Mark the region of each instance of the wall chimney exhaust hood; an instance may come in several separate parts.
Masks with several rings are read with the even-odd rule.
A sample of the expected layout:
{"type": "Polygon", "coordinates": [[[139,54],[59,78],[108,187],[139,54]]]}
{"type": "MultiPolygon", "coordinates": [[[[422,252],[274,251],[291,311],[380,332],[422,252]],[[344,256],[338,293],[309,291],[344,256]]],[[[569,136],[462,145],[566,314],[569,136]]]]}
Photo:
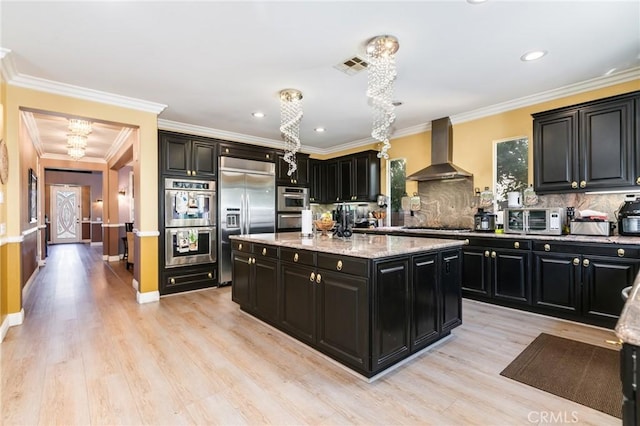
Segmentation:
{"type": "Polygon", "coordinates": [[[432,135],[431,156],[432,164],[425,168],[408,176],[407,180],[421,181],[442,180],[473,176],[472,174],[459,167],[452,163],[452,125],[449,117],[445,117],[432,121],[432,135]]]}

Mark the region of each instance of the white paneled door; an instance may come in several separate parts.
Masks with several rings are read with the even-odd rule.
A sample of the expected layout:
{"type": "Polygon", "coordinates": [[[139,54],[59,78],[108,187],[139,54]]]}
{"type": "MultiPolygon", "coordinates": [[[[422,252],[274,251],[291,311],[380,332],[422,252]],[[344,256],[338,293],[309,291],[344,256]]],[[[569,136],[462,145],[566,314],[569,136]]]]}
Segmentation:
{"type": "Polygon", "coordinates": [[[51,203],[52,207],[51,222],[51,233],[52,243],[56,244],[61,243],[76,243],[81,241],[81,226],[80,222],[81,210],[81,188],[76,186],[56,186],[54,184],[51,188],[51,203]]]}

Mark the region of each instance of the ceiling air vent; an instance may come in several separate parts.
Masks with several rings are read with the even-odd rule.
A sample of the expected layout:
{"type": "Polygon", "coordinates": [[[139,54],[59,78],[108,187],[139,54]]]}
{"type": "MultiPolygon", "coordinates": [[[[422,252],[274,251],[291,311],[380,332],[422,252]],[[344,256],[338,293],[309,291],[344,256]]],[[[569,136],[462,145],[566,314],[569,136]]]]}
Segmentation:
{"type": "Polygon", "coordinates": [[[365,70],[369,65],[367,61],[357,56],[355,56],[345,60],[341,63],[334,66],[337,69],[349,75],[354,75],[361,71],[365,70]]]}

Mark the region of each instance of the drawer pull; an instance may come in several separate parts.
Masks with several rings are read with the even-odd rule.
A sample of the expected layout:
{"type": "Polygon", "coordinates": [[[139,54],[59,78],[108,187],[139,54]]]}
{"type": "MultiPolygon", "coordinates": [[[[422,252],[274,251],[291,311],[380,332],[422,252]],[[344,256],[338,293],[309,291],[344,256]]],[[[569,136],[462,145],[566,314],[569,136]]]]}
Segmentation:
{"type": "Polygon", "coordinates": [[[239,243],[238,248],[240,250],[244,249],[243,248],[243,244],[241,243],[239,243]]]}
{"type": "Polygon", "coordinates": [[[313,272],[311,272],[310,276],[310,280],[312,283],[315,279],[315,273],[313,272]]]}
{"type": "Polygon", "coordinates": [[[267,253],[267,250],[268,249],[264,248],[262,250],[262,254],[264,257],[267,253]]]}
{"type": "Polygon", "coordinates": [[[336,267],[337,270],[340,271],[342,270],[343,264],[341,260],[338,260],[336,267]]]}
{"type": "Polygon", "coordinates": [[[580,182],[580,188],[585,188],[586,186],[586,180],[585,182],[584,180],[580,182]]]}
{"type": "Polygon", "coordinates": [[[515,241],[517,242],[514,242],[514,248],[519,249],[520,247],[520,246],[519,242],[515,241]]]}
{"type": "Polygon", "coordinates": [[[639,176],[636,180],[636,184],[639,185],[640,185],[640,178],[639,176]]]}
{"type": "Polygon", "coordinates": [[[496,258],[496,253],[497,252],[493,251],[491,253],[491,258],[496,258]]]}
{"type": "Polygon", "coordinates": [[[296,254],[295,252],[293,259],[294,262],[298,262],[299,257],[297,252],[296,254]]]}
{"type": "Polygon", "coordinates": [[[571,188],[573,189],[577,189],[578,187],[578,183],[574,181],[571,184],[571,188]]]}
{"type": "Polygon", "coordinates": [[[490,256],[490,252],[488,250],[484,252],[484,256],[488,258],[490,256]]]}
{"type": "Polygon", "coordinates": [[[617,255],[620,257],[624,257],[625,253],[625,250],[621,248],[617,250],[617,255]]]}
{"type": "Polygon", "coordinates": [[[464,245],[469,245],[470,242],[469,239],[466,239],[463,241],[464,245]]]}
{"type": "Polygon", "coordinates": [[[320,284],[321,282],[321,275],[319,272],[316,276],[316,283],[320,284]]]}
{"type": "Polygon", "coordinates": [[[174,285],[175,283],[175,279],[173,278],[172,277],[169,281],[171,285],[174,285]]]}
{"type": "Polygon", "coordinates": [[[583,265],[584,267],[588,267],[590,263],[591,262],[587,259],[584,259],[583,261],[583,265]]]}
{"type": "Polygon", "coordinates": [[[577,265],[575,266],[579,265],[580,261],[579,258],[574,258],[572,263],[574,264],[572,265],[577,265]]]}
{"type": "Polygon", "coordinates": [[[209,272],[207,275],[208,278],[211,279],[213,278],[213,276],[212,272],[209,272]]]}
{"type": "Polygon", "coordinates": [[[548,252],[548,250],[549,252],[551,248],[549,244],[544,244],[544,251],[548,252]]]}

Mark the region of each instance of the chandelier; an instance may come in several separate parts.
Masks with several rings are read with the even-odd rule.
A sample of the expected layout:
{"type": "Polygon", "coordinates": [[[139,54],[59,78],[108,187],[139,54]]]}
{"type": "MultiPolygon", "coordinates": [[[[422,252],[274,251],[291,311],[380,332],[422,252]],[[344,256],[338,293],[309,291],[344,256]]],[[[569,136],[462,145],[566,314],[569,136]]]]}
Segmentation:
{"type": "Polygon", "coordinates": [[[388,35],[375,36],[367,42],[366,49],[367,59],[369,63],[368,70],[368,82],[367,95],[370,99],[373,110],[373,126],[371,135],[383,144],[377,157],[388,159],[387,151],[390,147],[391,124],[395,121],[394,105],[392,100],[393,96],[393,83],[396,77],[395,54],[399,48],[399,42],[394,36],[388,35]]]}
{"type": "Polygon", "coordinates": [[[87,137],[92,131],[92,125],[89,121],[77,119],[69,119],[69,123],[68,128],[70,133],[67,136],[67,152],[69,156],[75,160],[77,160],[84,157],[87,144],[87,137]]]}
{"type": "Polygon", "coordinates": [[[287,174],[290,176],[297,170],[296,155],[300,148],[299,125],[303,116],[302,107],[302,102],[303,95],[299,90],[293,89],[285,89],[280,91],[281,111],[281,122],[280,129],[282,137],[284,140],[284,159],[289,165],[287,174]]]}

